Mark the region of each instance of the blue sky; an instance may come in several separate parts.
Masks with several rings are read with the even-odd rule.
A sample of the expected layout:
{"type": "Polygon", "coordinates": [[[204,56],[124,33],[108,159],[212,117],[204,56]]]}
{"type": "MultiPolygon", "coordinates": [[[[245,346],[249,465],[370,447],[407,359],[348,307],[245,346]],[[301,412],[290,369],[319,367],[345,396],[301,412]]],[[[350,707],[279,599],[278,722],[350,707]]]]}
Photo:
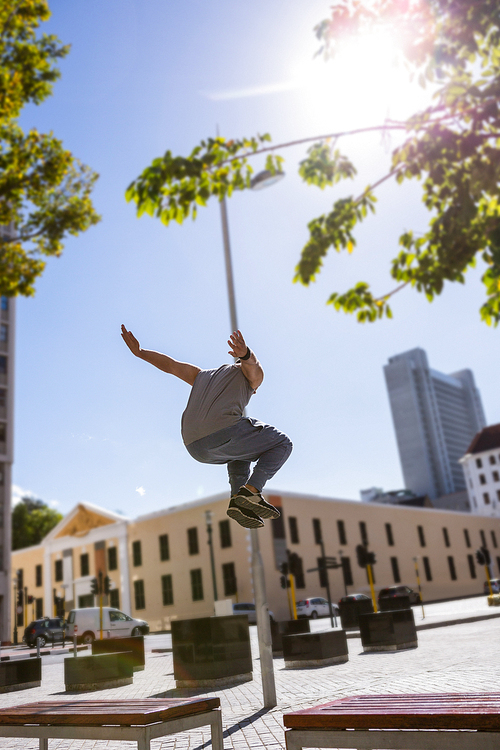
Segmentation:
{"type": "MultiPolygon", "coordinates": [[[[51,100],[23,112],[22,125],[54,132],[74,154],[101,174],[93,197],[103,222],[79,237],[68,239],[63,257],[49,261],[34,298],[17,301],[14,485],[66,511],[83,500],[134,516],[227,489],[225,469],[195,463],[180,440],[180,419],[190,388],[132,357],[119,337],[122,322],[136,334],[142,345],[209,369],[227,361],[229,323],[218,204],[200,210],[197,221],[167,228],[147,216],[138,220],[123,195],[127,186],[152,160],[168,149],[183,156],[218,127],[224,137],[241,137],[269,131],[276,143],[380,122],[409,113],[429,98],[389,66],[390,43],[381,39],[351,46],[336,64],[313,58],[317,45],[312,29],[328,12],[329,2],[289,0],[251,3],[149,0],[51,0],[52,19],[43,28],[73,46],[51,100]]],[[[407,289],[393,300],[394,320],[365,326],[324,304],[330,293],[366,279],[380,294],[393,288],[387,271],[403,229],[424,230],[428,217],[420,202],[418,184],[399,187],[387,184],[378,191],[378,212],[357,231],[358,246],[352,256],[330,254],[316,283],[307,288],[292,283],[294,268],[307,237],[307,221],[327,211],[338,197],[358,192],[386,171],[390,154],[378,135],[340,140],[339,146],[358,166],[358,178],[325,191],[302,184],[296,170],[305,148],[284,150],[286,179],[266,191],[237,194],[228,205],[240,329],[262,362],[267,377],[248,407],[250,415],[273,424],[290,435],[296,448],[269,488],[356,499],[360,490],[374,485],[394,490],[403,484],[382,368],[391,355],[418,346],[426,348],[432,368],[449,373],[469,366],[474,372],[489,423],[500,422],[500,396],[495,378],[498,332],[481,324],[478,312],[482,299],[479,268],[470,275],[466,287],[449,285],[435,304],[407,289]]]]}

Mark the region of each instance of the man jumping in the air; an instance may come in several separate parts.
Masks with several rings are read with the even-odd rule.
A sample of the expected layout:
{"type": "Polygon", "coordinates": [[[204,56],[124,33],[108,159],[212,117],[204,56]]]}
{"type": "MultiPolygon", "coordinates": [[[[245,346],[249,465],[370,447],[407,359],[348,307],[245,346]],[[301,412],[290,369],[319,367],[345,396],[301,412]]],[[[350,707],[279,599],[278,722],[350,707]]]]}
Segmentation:
{"type": "Polygon", "coordinates": [[[264,526],[263,519],[277,518],[281,513],[263,498],[261,493],[266,482],[274,476],[288,458],[292,450],[292,443],[286,435],[270,425],[243,416],[245,407],[264,379],[263,370],[254,353],[248,348],[240,331],[233,332],[228,343],[230,349],[229,354],[238,359],[237,363],[223,365],[217,369],[204,370],[194,365],[177,361],[162,353],[143,349],[133,334],[122,325],[122,337],[133,354],[167,373],[174,375],[192,386],[187,406],[182,416],[181,429],[183,440],[190,455],[198,461],[211,464],[227,464],[231,493],[227,515],[246,528],[256,528],[264,526]],[[257,463],[251,471],[251,462],[257,463]]]}

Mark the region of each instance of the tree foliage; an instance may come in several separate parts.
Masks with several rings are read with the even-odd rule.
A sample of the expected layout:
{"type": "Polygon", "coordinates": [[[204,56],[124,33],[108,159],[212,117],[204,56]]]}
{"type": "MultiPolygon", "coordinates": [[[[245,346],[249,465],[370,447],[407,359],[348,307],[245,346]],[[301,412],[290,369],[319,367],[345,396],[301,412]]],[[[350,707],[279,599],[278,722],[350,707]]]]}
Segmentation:
{"type": "Polygon", "coordinates": [[[12,549],[15,550],[38,544],[42,541],[47,534],[55,527],[63,517],[60,513],[48,507],[43,501],[33,499],[29,497],[25,497],[13,507],[12,514],[12,549]]]}
{"type": "Polygon", "coordinates": [[[37,38],[37,30],[41,22],[48,20],[50,13],[45,0],[1,0],[0,5],[0,295],[33,295],[35,279],[43,272],[46,263],[43,257],[60,255],[66,235],[77,235],[99,221],[89,195],[98,176],[75,158],[52,133],[42,135],[35,128],[25,133],[17,121],[25,104],[41,104],[52,92],[52,86],[60,74],[56,64],[69,53],[69,47],[61,45],[55,36],[43,34],[37,38]]]}
{"type": "MultiPolygon", "coordinates": [[[[328,301],[337,309],[356,314],[359,321],[372,321],[391,314],[389,298],[408,284],[432,301],[442,290],[446,281],[464,283],[466,272],[480,257],[487,266],[482,278],[487,296],[479,314],[486,323],[497,325],[500,318],[500,4],[495,0],[343,0],[332,7],[331,17],[319,23],[315,30],[321,46],[318,52],[328,58],[334,57],[346,36],[371,34],[380,26],[397,34],[410,75],[417,76],[422,86],[431,81],[437,88],[431,105],[403,122],[390,121],[354,132],[400,130],[405,136],[402,144],[393,150],[389,170],[360,194],[335,200],[332,209],[309,223],[309,235],[296,268],[295,280],[307,286],[315,279],[329,250],[352,252],[355,246],[355,228],[375,210],[376,188],[386,180],[420,180],[423,203],[431,215],[426,232],[418,234],[408,229],[399,238],[400,248],[390,267],[390,274],[397,284],[395,289],[375,296],[365,281],[344,292],[333,292],[328,301]]],[[[249,188],[250,157],[267,152],[269,170],[279,169],[283,161],[273,151],[298,143],[264,146],[263,139],[224,140],[220,138],[200,144],[187,158],[173,157],[169,152],[146,169],[127,191],[127,199],[135,201],[139,215],[144,211],[181,222],[190,214],[195,217],[197,204],[204,205],[212,194],[220,199],[234,190],[249,188]]],[[[301,177],[308,184],[324,189],[355,175],[357,169],[337,148],[338,139],[348,133],[333,133],[321,138],[303,139],[314,142],[298,169],[301,177]]]]}

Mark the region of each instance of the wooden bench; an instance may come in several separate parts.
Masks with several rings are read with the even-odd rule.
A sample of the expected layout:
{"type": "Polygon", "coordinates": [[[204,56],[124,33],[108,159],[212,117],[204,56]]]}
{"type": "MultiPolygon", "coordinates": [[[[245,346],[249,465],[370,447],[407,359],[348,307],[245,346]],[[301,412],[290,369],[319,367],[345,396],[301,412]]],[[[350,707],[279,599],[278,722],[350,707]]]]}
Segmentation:
{"type": "Polygon", "coordinates": [[[51,702],[40,702],[22,705],[0,710],[0,736],[38,738],[40,750],[48,750],[49,738],[66,739],[118,740],[136,741],[140,750],[149,750],[151,739],[210,725],[213,750],[223,750],[222,725],[219,698],[153,699],[138,700],[71,700],[51,702]]]}
{"type": "Polygon", "coordinates": [[[283,715],[287,750],[299,750],[303,748],[350,748],[358,750],[436,750],[498,750],[500,746],[500,693],[483,693],[451,694],[431,694],[364,696],[353,696],[330,702],[327,704],[283,715]]]}

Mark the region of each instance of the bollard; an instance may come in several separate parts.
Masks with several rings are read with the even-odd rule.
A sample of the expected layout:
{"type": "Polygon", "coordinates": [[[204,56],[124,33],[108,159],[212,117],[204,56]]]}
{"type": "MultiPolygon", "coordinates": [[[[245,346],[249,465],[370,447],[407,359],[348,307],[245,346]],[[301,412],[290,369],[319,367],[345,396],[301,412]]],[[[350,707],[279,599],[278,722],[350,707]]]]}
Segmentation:
{"type": "Polygon", "coordinates": [[[77,625],[74,625],[73,639],[74,651],[74,656],[76,659],[77,655],[77,635],[78,629],[77,625]]]}
{"type": "Polygon", "coordinates": [[[40,658],[40,637],[37,637],[36,642],[37,654],[37,658],[40,658]]]}

